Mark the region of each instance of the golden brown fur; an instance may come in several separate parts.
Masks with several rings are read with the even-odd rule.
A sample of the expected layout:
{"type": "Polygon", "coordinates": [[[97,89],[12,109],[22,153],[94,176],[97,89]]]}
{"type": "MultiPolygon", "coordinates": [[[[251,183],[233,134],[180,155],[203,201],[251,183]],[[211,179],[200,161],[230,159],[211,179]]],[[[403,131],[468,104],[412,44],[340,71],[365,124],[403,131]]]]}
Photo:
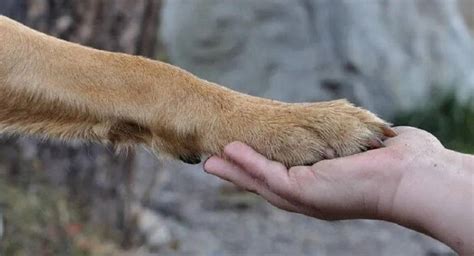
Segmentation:
{"type": "Polygon", "coordinates": [[[219,154],[226,144],[236,140],[246,142],[268,157],[290,165],[314,163],[324,158],[349,155],[367,149],[378,138],[392,134],[386,123],[367,111],[354,107],[345,101],[335,101],[310,104],[289,104],[245,95],[200,79],[185,71],[167,64],[139,57],[96,50],[60,40],[35,31],[5,17],[0,16],[0,132],[37,135],[67,140],[76,139],[121,145],[145,144],[154,150],[169,154],[186,162],[198,163],[202,154],[219,154]]]}

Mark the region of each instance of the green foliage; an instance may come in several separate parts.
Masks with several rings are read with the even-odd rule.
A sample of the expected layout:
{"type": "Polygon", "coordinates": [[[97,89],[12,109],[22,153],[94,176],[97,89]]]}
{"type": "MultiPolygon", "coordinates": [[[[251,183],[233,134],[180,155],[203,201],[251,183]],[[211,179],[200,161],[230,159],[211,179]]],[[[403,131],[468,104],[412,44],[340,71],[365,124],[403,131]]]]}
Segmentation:
{"type": "Polygon", "coordinates": [[[428,131],[435,135],[443,144],[447,148],[466,153],[474,154],[474,98],[462,104],[457,101],[453,93],[448,93],[450,94],[434,96],[427,105],[417,110],[399,114],[393,122],[397,125],[407,125],[417,127],[428,131]]]}

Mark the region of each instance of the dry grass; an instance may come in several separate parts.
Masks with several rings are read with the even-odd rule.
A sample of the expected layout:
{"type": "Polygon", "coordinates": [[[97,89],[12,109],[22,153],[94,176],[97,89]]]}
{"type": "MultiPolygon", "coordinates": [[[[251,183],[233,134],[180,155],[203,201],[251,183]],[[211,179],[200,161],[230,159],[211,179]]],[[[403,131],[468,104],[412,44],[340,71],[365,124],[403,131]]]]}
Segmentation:
{"type": "Polygon", "coordinates": [[[40,181],[32,182],[26,185],[8,181],[6,175],[0,175],[0,203],[5,224],[5,233],[0,244],[0,255],[36,255],[40,256],[59,255],[71,255],[75,256],[90,255],[118,255],[119,251],[110,241],[106,241],[99,235],[100,231],[86,222],[81,216],[81,212],[68,198],[65,192],[61,189],[40,181]]]}

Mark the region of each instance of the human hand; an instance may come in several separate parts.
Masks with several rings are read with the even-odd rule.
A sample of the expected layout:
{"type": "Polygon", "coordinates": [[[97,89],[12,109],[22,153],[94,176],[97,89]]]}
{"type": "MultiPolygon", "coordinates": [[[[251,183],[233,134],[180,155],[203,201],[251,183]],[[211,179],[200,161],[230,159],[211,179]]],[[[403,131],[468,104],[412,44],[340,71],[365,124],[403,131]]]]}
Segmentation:
{"type": "Polygon", "coordinates": [[[467,235],[468,243],[473,247],[473,232],[467,229],[474,229],[473,210],[462,206],[472,204],[474,161],[473,157],[446,150],[434,136],[424,131],[408,127],[395,128],[399,136],[385,140],[385,147],[352,156],[330,160],[324,160],[311,166],[299,166],[288,169],[281,164],[267,159],[244,144],[237,142],[231,143],[225,148],[223,157],[212,156],[205,164],[206,171],[260,195],[272,204],[282,209],[326,220],[363,218],[388,220],[434,236],[456,249],[461,236],[453,236],[453,232],[465,231],[462,235],[467,235]]]}

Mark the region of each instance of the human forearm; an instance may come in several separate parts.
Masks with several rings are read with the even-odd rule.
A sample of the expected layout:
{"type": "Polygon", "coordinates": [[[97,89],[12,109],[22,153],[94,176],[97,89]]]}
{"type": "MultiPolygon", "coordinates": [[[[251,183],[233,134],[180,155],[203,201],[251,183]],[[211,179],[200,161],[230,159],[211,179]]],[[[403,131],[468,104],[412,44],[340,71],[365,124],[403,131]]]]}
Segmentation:
{"type": "Polygon", "coordinates": [[[259,194],[274,205],[283,209],[322,219],[349,219],[360,218],[379,219],[393,222],[432,236],[447,244],[463,255],[472,255],[474,246],[473,173],[474,157],[446,150],[434,136],[424,131],[410,127],[395,127],[398,136],[385,141],[383,148],[348,157],[322,161],[311,166],[300,166],[287,169],[279,163],[270,161],[242,143],[232,143],[226,147],[225,155],[230,161],[217,157],[210,158],[205,165],[205,169],[210,173],[232,182],[244,188],[259,194]]]}
{"type": "Polygon", "coordinates": [[[423,156],[423,159],[412,165],[410,170],[406,170],[395,195],[393,203],[393,210],[390,216],[392,221],[427,234],[445,243],[462,255],[472,255],[474,251],[474,173],[474,157],[443,149],[428,156],[423,156]]]}

